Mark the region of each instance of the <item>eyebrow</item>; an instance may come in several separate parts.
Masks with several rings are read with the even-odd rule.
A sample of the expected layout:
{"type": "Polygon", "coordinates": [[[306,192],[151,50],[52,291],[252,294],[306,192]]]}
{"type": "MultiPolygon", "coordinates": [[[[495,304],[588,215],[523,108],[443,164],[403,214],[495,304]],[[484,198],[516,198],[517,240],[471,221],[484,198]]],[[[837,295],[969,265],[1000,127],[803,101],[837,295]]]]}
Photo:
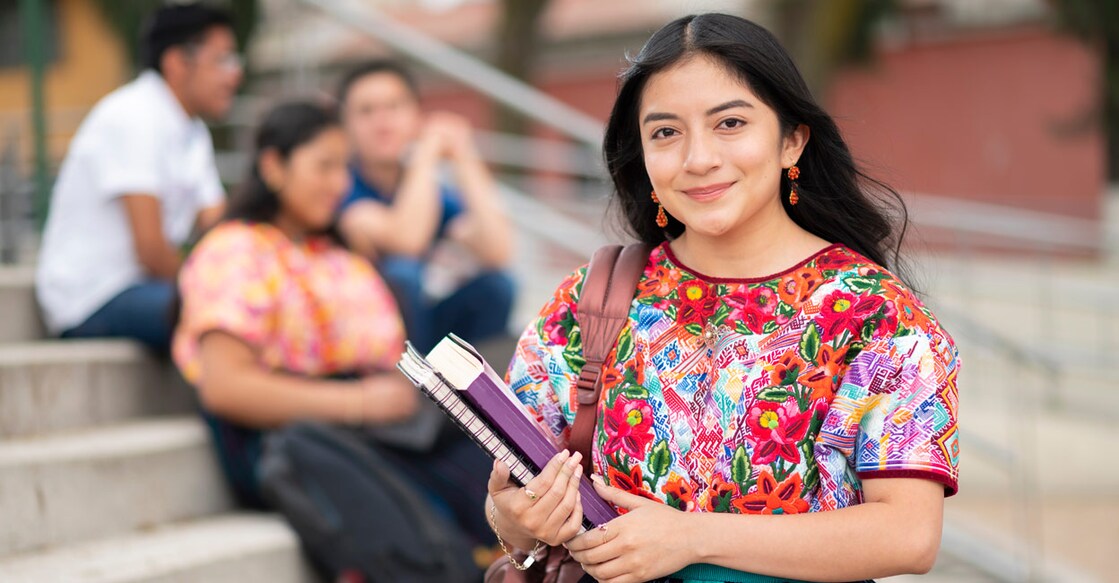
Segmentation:
{"type": "MultiPolygon", "coordinates": [[[[753,108],[753,104],[743,100],[739,99],[726,102],[711,108],[706,112],[706,116],[711,116],[726,110],[740,107],[753,108]]],[[[642,122],[643,125],[654,121],[671,120],[677,120],[680,118],[674,114],[658,112],[651,112],[645,116],[642,122]]]]}

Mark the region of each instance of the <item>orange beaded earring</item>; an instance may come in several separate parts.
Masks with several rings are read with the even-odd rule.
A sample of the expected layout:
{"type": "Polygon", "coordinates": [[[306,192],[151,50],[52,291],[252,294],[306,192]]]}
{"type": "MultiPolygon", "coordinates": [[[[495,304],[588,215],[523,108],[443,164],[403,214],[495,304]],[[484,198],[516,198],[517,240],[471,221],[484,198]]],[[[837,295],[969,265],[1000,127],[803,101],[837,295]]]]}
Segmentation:
{"type": "Polygon", "coordinates": [[[800,175],[799,169],[795,164],[788,169],[787,175],[790,182],[789,204],[794,206],[798,203],[799,199],[797,184],[796,182],[800,175]]]}
{"type": "Polygon", "coordinates": [[[668,225],[668,219],[663,207],[660,202],[655,191],[652,191],[651,196],[654,203],[658,205],[658,210],[656,218],[657,227],[664,228],[668,225]]]}

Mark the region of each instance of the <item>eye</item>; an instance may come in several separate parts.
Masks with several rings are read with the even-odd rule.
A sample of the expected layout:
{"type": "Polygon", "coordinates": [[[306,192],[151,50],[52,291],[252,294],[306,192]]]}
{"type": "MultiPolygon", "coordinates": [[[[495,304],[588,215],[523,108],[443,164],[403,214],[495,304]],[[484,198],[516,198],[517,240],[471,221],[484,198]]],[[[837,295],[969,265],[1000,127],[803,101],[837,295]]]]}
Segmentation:
{"type": "Polygon", "coordinates": [[[677,133],[674,129],[665,127],[666,128],[660,128],[654,131],[652,135],[652,139],[661,139],[673,136],[677,133]]]}
{"type": "Polygon", "coordinates": [[[727,129],[736,129],[746,125],[746,121],[736,118],[728,118],[720,123],[720,127],[721,126],[727,129]]]}

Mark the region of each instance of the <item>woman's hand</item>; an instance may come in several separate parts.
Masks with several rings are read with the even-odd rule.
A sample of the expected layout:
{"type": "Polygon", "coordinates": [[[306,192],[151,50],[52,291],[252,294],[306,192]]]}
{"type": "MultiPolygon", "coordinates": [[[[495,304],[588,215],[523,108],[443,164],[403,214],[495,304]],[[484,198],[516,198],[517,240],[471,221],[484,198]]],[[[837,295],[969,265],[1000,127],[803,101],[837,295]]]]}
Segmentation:
{"type": "Polygon", "coordinates": [[[420,396],[418,389],[400,374],[395,372],[374,374],[362,378],[358,381],[357,396],[358,396],[357,421],[372,423],[390,423],[402,421],[414,415],[418,409],[420,396]]]}
{"type": "Polygon", "coordinates": [[[640,497],[606,485],[596,475],[593,479],[597,491],[606,501],[629,511],[605,525],[577,536],[565,545],[574,559],[578,561],[589,574],[601,583],[619,583],[642,582],[669,575],[694,562],[691,545],[702,543],[701,539],[689,537],[684,527],[690,515],[655,501],[640,497]]]}
{"type": "Polygon", "coordinates": [[[583,516],[578,488],[581,472],[581,453],[571,454],[566,450],[553,457],[541,472],[524,487],[518,487],[510,480],[508,467],[499,460],[495,460],[488,487],[491,499],[496,508],[498,530],[503,538],[522,548],[531,548],[531,543],[526,547],[524,543],[531,538],[552,546],[567,542],[579,532],[583,516]]]}

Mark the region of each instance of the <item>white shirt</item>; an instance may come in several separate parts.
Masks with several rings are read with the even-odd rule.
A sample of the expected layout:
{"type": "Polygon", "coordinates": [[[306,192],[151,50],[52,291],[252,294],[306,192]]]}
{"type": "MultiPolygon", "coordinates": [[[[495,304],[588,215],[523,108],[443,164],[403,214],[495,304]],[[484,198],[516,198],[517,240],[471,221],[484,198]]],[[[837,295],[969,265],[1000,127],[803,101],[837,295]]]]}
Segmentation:
{"type": "Polygon", "coordinates": [[[36,279],[37,295],[49,330],[56,334],[79,325],[119,293],[147,279],[133,247],[133,237],[121,196],[128,194],[151,194],[160,200],[164,235],[172,246],[185,244],[200,210],[220,204],[225,194],[218,176],[210,133],[202,121],[188,116],[159,73],[150,70],[101,99],[82,123],[70,144],[52,193],[51,204],[42,242],[36,279]]]}

